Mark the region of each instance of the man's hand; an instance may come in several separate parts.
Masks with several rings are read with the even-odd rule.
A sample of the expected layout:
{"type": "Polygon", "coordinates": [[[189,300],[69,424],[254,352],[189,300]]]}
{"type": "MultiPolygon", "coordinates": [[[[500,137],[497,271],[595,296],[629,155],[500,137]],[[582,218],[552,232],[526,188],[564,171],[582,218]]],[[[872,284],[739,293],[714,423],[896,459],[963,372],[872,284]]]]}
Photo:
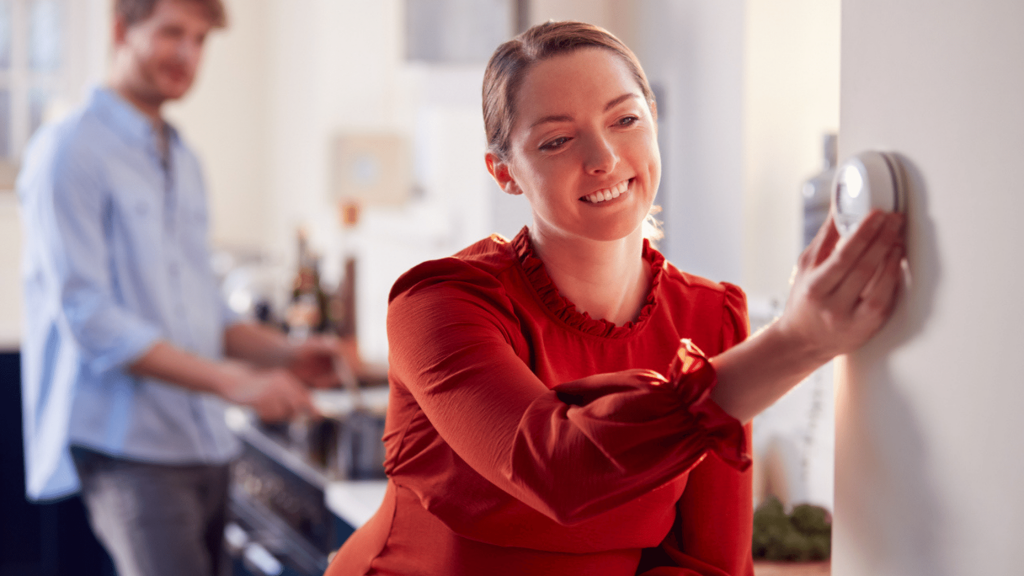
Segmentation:
{"type": "Polygon", "coordinates": [[[258,368],[246,363],[228,360],[216,361],[200,357],[184,351],[165,341],[159,341],[128,368],[133,374],[155,378],[196,391],[213,393],[231,402],[252,407],[263,420],[272,421],[286,420],[301,414],[320,415],[312,405],[308,390],[294,374],[283,368],[258,368]]]}
{"type": "Polygon", "coordinates": [[[263,368],[285,368],[309,386],[316,388],[336,387],[342,384],[340,374],[360,373],[359,358],[354,341],[325,335],[313,335],[299,342],[292,342],[282,333],[264,326],[248,323],[238,323],[228,328],[225,334],[225,349],[227,356],[240,359],[263,368]]]}
{"type": "Polygon", "coordinates": [[[255,369],[238,362],[228,361],[220,365],[219,385],[218,394],[230,402],[251,407],[255,410],[260,419],[269,422],[286,421],[304,413],[319,418],[319,413],[313,405],[308,390],[293,374],[283,369],[255,369]]]}
{"type": "Polygon", "coordinates": [[[286,366],[289,371],[308,385],[315,388],[323,388],[336,387],[342,384],[339,373],[339,362],[352,369],[352,363],[345,353],[344,341],[332,336],[312,336],[294,345],[290,360],[286,366]]]}
{"type": "Polygon", "coordinates": [[[340,383],[334,366],[338,353],[337,339],[329,336],[319,336],[315,335],[309,337],[293,346],[287,368],[293,374],[307,384],[315,388],[337,387],[340,383]]]}

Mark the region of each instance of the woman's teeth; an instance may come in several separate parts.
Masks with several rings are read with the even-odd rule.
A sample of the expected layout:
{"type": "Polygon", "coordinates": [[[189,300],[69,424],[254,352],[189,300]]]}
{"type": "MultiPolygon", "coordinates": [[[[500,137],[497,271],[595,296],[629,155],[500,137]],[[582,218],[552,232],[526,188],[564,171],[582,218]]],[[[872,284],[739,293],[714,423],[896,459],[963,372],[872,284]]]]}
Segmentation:
{"type": "Polygon", "coordinates": [[[598,203],[616,198],[627,190],[630,180],[625,180],[617,185],[607,189],[600,190],[584,197],[587,202],[594,203],[598,203]]]}

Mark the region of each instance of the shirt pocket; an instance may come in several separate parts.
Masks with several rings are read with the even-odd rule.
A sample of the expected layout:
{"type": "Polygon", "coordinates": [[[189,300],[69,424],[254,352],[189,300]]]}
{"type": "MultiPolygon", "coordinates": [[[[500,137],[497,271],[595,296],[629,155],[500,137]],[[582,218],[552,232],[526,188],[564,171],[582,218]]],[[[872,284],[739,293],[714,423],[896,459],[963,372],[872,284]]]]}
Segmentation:
{"type": "Polygon", "coordinates": [[[109,226],[110,239],[115,245],[123,242],[137,246],[137,251],[146,252],[143,257],[152,255],[151,250],[162,243],[163,224],[162,219],[163,210],[158,197],[151,188],[135,186],[116,186],[111,193],[111,210],[109,226]]]}

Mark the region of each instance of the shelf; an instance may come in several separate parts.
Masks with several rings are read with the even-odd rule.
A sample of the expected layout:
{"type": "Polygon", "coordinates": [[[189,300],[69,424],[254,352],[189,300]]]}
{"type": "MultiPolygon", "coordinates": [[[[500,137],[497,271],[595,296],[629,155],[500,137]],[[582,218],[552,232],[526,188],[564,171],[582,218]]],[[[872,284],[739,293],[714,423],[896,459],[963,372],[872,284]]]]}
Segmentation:
{"type": "Polygon", "coordinates": [[[770,562],[756,561],[754,565],[755,576],[831,576],[830,561],[822,562],[770,562]]]}

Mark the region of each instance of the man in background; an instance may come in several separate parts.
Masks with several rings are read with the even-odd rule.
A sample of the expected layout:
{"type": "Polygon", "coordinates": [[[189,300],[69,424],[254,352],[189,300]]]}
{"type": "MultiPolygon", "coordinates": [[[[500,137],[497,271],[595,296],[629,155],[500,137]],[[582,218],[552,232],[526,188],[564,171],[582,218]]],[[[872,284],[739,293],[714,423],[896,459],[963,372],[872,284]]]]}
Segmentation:
{"type": "Polygon", "coordinates": [[[206,196],[197,159],[161,114],[163,103],[183,97],[192,86],[208,32],[226,25],[222,0],[114,0],[113,61],[107,85],[94,90],[82,108],[38,133],[27,151],[17,186],[24,220],[25,335],[22,359],[27,493],[30,499],[58,498],[81,491],[95,534],[111,555],[120,574],[212,575],[219,572],[230,463],[240,445],[225,425],[224,401],[250,406],[264,420],[282,420],[313,411],[306,385],[333,384],[334,345],[330,340],[314,339],[293,346],[279,333],[234,319],[223,303],[209,263],[206,196]]]}

